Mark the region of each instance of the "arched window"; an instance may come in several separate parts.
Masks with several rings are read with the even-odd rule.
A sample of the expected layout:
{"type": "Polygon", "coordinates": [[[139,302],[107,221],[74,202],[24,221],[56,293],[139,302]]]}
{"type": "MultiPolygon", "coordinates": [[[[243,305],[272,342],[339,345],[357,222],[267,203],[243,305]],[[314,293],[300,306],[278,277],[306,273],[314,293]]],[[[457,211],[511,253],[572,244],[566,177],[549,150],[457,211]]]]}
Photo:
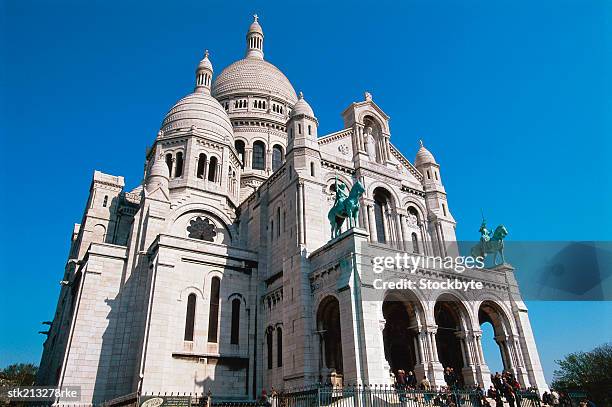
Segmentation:
{"type": "Polygon", "coordinates": [[[376,188],[374,191],[374,209],[375,223],[377,238],[378,243],[386,243],[388,239],[385,232],[385,215],[391,200],[388,191],[381,188],[376,188]]]}
{"type": "Polygon", "coordinates": [[[193,341],[194,337],[195,312],[196,306],[196,295],[192,293],[188,297],[187,306],[185,327],[184,336],[184,341],[193,341]]]}
{"type": "Polygon", "coordinates": [[[216,180],[217,166],[218,161],[216,157],[212,156],[210,159],[209,164],[208,176],[208,180],[213,182],[216,180]]]}
{"type": "Polygon", "coordinates": [[[443,202],[442,205],[442,207],[444,216],[447,216],[447,213],[446,206],[443,202]]]}
{"type": "Polygon", "coordinates": [[[239,344],[239,334],[240,312],[240,299],[236,298],[232,300],[231,328],[231,333],[230,344],[239,344]]]}
{"type": "Polygon", "coordinates": [[[416,254],[420,253],[419,249],[418,238],[416,233],[414,231],[411,235],[412,239],[412,243],[413,253],[417,253],[416,254]]]}
{"type": "Polygon", "coordinates": [[[169,177],[172,177],[172,175],[173,159],[171,153],[167,153],[165,159],[168,169],[169,173],[169,177]]]}
{"type": "Polygon", "coordinates": [[[272,170],[275,171],[282,165],[284,159],[282,146],[278,145],[274,145],[273,147],[272,156],[272,170]]]}
{"type": "Polygon", "coordinates": [[[252,169],[262,170],[266,169],[265,168],[265,144],[261,141],[256,141],[253,145],[252,169]]]}
{"type": "Polygon", "coordinates": [[[268,369],[272,369],[273,365],[273,336],[272,331],[273,330],[269,329],[266,335],[267,355],[267,367],[268,369]]]}
{"type": "Polygon", "coordinates": [[[236,140],[235,143],[235,147],[239,157],[239,159],[241,162],[241,166],[244,167],[245,151],[245,145],[244,141],[240,140],[236,140]]]}
{"type": "Polygon", "coordinates": [[[108,201],[108,195],[105,195],[104,198],[103,203],[103,207],[107,207],[108,201]]]}
{"type": "Polygon", "coordinates": [[[219,302],[220,300],[220,277],[213,277],[211,281],[210,302],[209,318],[208,331],[208,342],[217,343],[218,331],[219,302]]]}
{"type": "Polygon", "coordinates": [[[277,367],[282,367],[283,363],[283,350],[282,343],[283,345],[282,338],[282,330],[279,326],[277,329],[277,367]]]}
{"type": "Polygon", "coordinates": [[[197,178],[203,179],[204,177],[205,168],[206,164],[206,154],[202,153],[200,153],[198,158],[197,171],[196,176],[197,174],[197,178]]]}
{"type": "Polygon", "coordinates": [[[308,125],[308,135],[311,135],[312,133],[311,134],[312,130],[311,125],[308,125]]]}
{"type": "Polygon", "coordinates": [[[302,135],[300,134],[302,134],[302,129],[301,124],[298,123],[298,134],[302,135]]]}
{"type": "Polygon", "coordinates": [[[182,152],[178,152],[176,156],[176,164],[175,177],[181,177],[183,172],[183,154],[182,152]]]}
{"type": "Polygon", "coordinates": [[[311,162],[310,165],[310,175],[314,177],[315,175],[315,166],[314,162],[311,162]]]}

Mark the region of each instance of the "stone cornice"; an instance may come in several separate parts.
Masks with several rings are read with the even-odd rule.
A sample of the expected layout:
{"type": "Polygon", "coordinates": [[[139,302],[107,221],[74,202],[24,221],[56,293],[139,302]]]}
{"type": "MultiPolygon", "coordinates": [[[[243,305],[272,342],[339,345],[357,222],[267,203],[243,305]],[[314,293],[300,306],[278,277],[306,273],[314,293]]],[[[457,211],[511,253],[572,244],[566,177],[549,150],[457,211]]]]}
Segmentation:
{"type": "Polygon", "coordinates": [[[349,129],[344,129],[337,132],[326,135],[319,138],[318,138],[317,142],[321,145],[325,145],[352,135],[353,133],[353,129],[351,128],[347,128],[349,129]]]}

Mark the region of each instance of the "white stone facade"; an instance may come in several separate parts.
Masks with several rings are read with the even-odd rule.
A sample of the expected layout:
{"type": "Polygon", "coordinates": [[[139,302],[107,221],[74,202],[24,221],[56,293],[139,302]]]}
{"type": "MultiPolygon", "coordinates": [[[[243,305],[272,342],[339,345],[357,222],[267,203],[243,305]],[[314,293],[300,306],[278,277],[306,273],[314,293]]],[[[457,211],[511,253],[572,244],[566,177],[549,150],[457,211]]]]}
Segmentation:
{"type": "MultiPolygon", "coordinates": [[[[510,265],[472,272],[467,276],[487,284],[486,294],[435,293],[428,297],[418,292],[386,292],[385,302],[369,300],[370,283],[365,276],[372,263],[363,249],[370,244],[391,254],[403,251],[442,256],[458,254],[454,222],[442,182],[441,167],[422,145],[413,164],[392,145],[389,118],[367,92],[363,101],[351,103],[343,113],[344,130],[318,137],[318,121],[312,109],[278,68],[263,59],[264,34],[256,18],[247,34],[247,56],[228,67],[215,80],[208,52],[197,68],[195,90],[171,107],[147,157],[143,185],[125,192],[123,178],[95,172],[83,221],[75,226],[58,305],[42,356],[39,383],[82,386],[85,404],[97,403],[133,392],[212,392],[225,398],[251,399],[265,389],[307,385],[328,380],[333,371],[346,383],[389,383],[389,370],[404,367],[429,378],[433,385],[443,385],[443,364],[459,366],[466,384],[489,384],[489,372],[482,354],[480,323],[485,319],[493,324],[506,369],[514,371],[522,385],[547,389],[527,313],[510,265]],[[365,185],[357,227],[332,240],[327,214],[333,203],[335,178],[351,187],[358,179],[365,185]],[[438,332],[437,311],[453,316],[456,341],[438,332]],[[406,342],[393,341],[393,323],[406,323],[406,342]],[[446,341],[452,349],[437,344],[438,339],[446,341]]],[[[427,269],[417,272],[441,280],[447,277],[445,270],[427,269]]]]}

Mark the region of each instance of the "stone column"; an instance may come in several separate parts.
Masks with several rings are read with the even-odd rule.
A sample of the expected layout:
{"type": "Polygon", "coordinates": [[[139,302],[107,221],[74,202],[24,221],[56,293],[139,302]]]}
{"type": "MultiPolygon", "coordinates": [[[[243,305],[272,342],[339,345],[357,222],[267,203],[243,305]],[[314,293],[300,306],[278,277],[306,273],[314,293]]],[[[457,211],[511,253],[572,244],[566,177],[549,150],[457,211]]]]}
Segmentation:
{"type": "Polygon", "coordinates": [[[389,245],[391,238],[390,228],[389,223],[390,214],[389,213],[389,209],[385,207],[382,211],[383,211],[383,215],[382,218],[384,234],[385,234],[384,238],[385,244],[389,245]]]}
{"type": "Polygon", "coordinates": [[[208,158],[205,161],[204,165],[204,169],[203,178],[204,180],[208,180],[209,163],[208,158]]]}
{"type": "Polygon", "coordinates": [[[373,207],[371,204],[367,205],[368,220],[369,224],[370,240],[372,242],[376,242],[378,241],[377,236],[377,232],[376,228],[374,212],[373,207]]]}
{"type": "Polygon", "coordinates": [[[428,366],[428,374],[429,380],[432,386],[445,386],[444,373],[442,364],[439,361],[437,349],[436,336],[437,330],[437,326],[427,326],[427,336],[430,348],[430,356],[428,366]]]}
{"type": "Polygon", "coordinates": [[[404,232],[402,222],[402,215],[396,212],[396,222],[397,232],[396,230],[397,238],[397,246],[399,250],[406,250],[404,246],[404,232]]]}
{"type": "Polygon", "coordinates": [[[401,218],[402,230],[402,235],[403,245],[404,251],[408,252],[412,251],[410,249],[412,244],[411,241],[411,236],[408,235],[408,230],[407,217],[403,214],[401,218]]]}
{"type": "Polygon", "coordinates": [[[358,226],[364,229],[368,232],[368,236],[370,234],[369,229],[369,223],[368,219],[367,206],[363,200],[360,203],[359,210],[360,218],[359,216],[358,226]]]}
{"type": "Polygon", "coordinates": [[[421,380],[422,378],[427,376],[427,365],[429,361],[428,354],[428,349],[426,344],[427,340],[426,335],[428,334],[422,329],[420,329],[417,334],[414,338],[415,346],[415,350],[417,362],[414,369],[417,380],[421,380]]]}
{"type": "Polygon", "coordinates": [[[383,372],[388,373],[392,370],[387,359],[386,358],[384,351],[384,337],[383,332],[386,324],[386,320],[382,317],[379,321],[380,338],[382,343],[382,348],[381,346],[382,351],[380,355],[382,360],[382,366],[383,372]]]}
{"type": "Polygon", "coordinates": [[[245,147],[244,157],[243,161],[245,170],[246,169],[252,169],[252,148],[249,148],[245,147]]]}
{"type": "Polygon", "coordinates": [[[470,350],[468,343],[468,335],[464,332],[457,332],[455,334],[460,342],[461,350],[462,350],[463,362],[462,376],[463,376],[465,384],[471,386],[483,383],[479,383],[478,376],[476,372],[474,359],[474,355],[470,350]]]}

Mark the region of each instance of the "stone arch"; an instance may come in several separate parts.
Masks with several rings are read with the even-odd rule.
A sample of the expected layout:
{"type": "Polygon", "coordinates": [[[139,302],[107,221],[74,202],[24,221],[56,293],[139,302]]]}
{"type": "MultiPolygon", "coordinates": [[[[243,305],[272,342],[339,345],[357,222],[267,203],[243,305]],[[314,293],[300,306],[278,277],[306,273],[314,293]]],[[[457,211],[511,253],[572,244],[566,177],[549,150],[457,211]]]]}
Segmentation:
{"type": "Polygon", "coordinates": [[[353,179],[350,177],[344,174],[339,174],[327,173],[324,179],[325,179],[325,191],[327,192],[331,191],[329,189],[331,185],[335,184],[335,179],[336,175],[338,177],[338,181],[344,183],[349,189],[352,188],[353,183],[353,179]]]}
{"type": "Polygon", "coordinates": [[[235,298],[236,298],[240,299],[244,306],[246,307],[247,303],[246,304],[246,300],[242,294],[235,292],[230,294],[227,297],[227,301],[230,302],[235,298]]]}
{"type": "Polygon", "coordinates": [[[388,126],[387,120],[378,112],[373,109],[367,109],[358,115],[358,122],[365,125],[366,119],[369,116],[371,116],[379,127],[382,132],[386,134],[390,133],[388,126]]]}
{"type": "Polygon", "coordinates": [[[191,203],[176,208],[169,216],[166,222],[166,229],[173,235],[183,237],[188,236],[187,227],[191,219],[200,215],[209,219],[215,223],[217,235],[212,243],[230,245],[233,240],[233,232],[229,226],[234,222],[225,213],[209,204],[197,203],[191,203]]]}
{"type": "Polygon", "coordinates": [[[276,171],[277,169],[281,167],[285,160],[285,148],[279,143],[274,143],[272,147],[272,171],[276,171]]]}
{"type": "Polygon", "coordinates": [[[212,269],[208,271],[207,271],[205,275],[203,287],[204,287],[203,293],[204,292],[206,293],[207,288],[209,288],[213,277],[219,277],[222,282],[224,275],[225,274],[221,271],[216,269],[212,269]]]}
{"type": "Polygon", "coordinates": [[[320,379],[326,381],[333,376],[338,375],[342,375],[343,369],[343,361],[341,329],[340,303],[338,299],[335,295],[326,295],[318,302],[316,310],[316,330],[319,334],[319,371],[320,379]]]}
{"type": "Polygon", "coordinates": [[[433,318],[437,326],[436,337],[436,343],[439,360],[445,369],[453,369],[455,377],[459,380],[458,384],[462,384],[463,378],[461,374],[463,368],[466,367],[464,362],[462,338],[467,332],[471,331],[472,323],[472,318],[469,310],[461,299],[454,293],[442,292],[435,300],[433,311],[433,318]]]}
{"type": "Polygon", "coordinates": [[[93,233],[92,241],[96,242],[97,243],[102,243],[105,241],[106,237],[106,227],[102,224],[96,224],[93,228],[92,234],[93,233]]]}
{"type": "MultiPolygon", "coordinates": [[[[510,350],[513,346],[512,341],[513,333],[513,329],[511,320],[501,304],[496,301],[487,299],[481,302],[477,307],[478,323],[479,327],[483,332],[482,341],[486,343],[487,339],[482,326],[488,323],[493,327],[493,339],[498,347],[500,360],[504,371],[512,369],[514,364],[512,361],[513,356],[511,355],[510,350]]],[[[485,361],[489,366],[490,359],[485,361]]],[[[520,355],[514,355],[518,358],[520,355]]],[[[487,356],[485,351],[485,357],[487,356]]]]}
{"type": "Polygon", "coordinates": [[[381,181],[375,180],[368,180],[370,185],[366,188],[366,192],[365,196],[370,199],[373,199],[374,191],[378,188],[382,188],[386,190],[390,193],[393,198],[393,207],[397,207],[401,201],[400,195],[398,193],[394,188],[387,184],[381,181]]]}
{"type": "Polygon", "coordinates": [[[205,298],[203,292],[200,288],[196,286],[190,285],[191,286],[184,287],[179,293],[177,300],[178,301],[180,302],[184,300],[189,294],[194,293],[199,294],[200,298],[203,299],[205,298]]]}
{"type": "Polygon", "coordinates": [[[394,213],[395,209],[395,204],[393,195],[389,190],[389,189],[382,186],[374,188],[372,197],[374,202],[373,206],[374,226],[376,229],[376,238],[378,243],[389,244],[395,239],[394,223],[390,213],[394,213]]]}
{"type": "Polygon", "coordinates": [[[252,147],[252,151],[251,168],[259,170],[265,170],[267,165],[266,160],[267,162],[267,143],[262,140],[258,139],[253,141],[252,147]]]}
{"type": "Polygon", "coordinates": [[[384,356],[388,363],[391,370],[396,374],[399,369],[407,372],[414,371],[417,364],[422,363],[420,356],[423,352],[420,348],[418,336],[425,323],[425,309],[417,293],[407,290],[388,290],[385,295],[382,304],[382,312],[385,323],[382,333],[384,348],[384,356]]]}
{"type": "Polygon", "coordinates": [[[426,220],[427,209],[423,203],[415,199],[408,197],[409,198],[404,198],[402,201],[402,208],[403,208],[407,211],[410,206],[411,208],[411,206],[415,208],[419,214],[422,221],[426,220]]]}

